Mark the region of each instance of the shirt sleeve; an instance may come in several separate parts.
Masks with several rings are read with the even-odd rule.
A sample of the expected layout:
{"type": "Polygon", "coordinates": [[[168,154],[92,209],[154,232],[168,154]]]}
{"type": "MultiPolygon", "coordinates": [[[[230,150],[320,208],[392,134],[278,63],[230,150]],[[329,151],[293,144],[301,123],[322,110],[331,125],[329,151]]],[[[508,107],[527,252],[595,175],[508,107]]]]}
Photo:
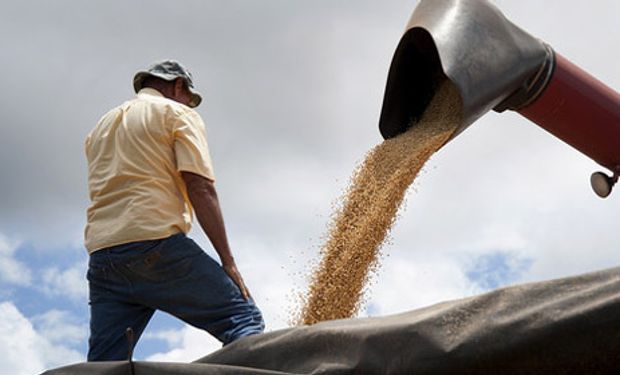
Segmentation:
{"type": "Polygon", "coordinates": [[[175,122],[173,129],[175,158],[177,170],[195,173],[213,181],[215,180],[211,158],[209,152],[205,127],[203,122],[198,113],[194,111],[190,111],[180,115],[175,122]]]}

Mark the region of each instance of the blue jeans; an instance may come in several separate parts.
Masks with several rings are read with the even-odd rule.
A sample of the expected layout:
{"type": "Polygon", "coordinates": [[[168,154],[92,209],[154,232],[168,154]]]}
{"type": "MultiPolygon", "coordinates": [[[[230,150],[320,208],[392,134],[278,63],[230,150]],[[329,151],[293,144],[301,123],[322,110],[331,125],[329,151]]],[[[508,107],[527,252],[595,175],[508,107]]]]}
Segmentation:
{"type": "Polygon", "coordinates": [[[206,330],[225,345],[241,337],[264,332],[264,322],[260,311],[252,301],[246,301],[236,285],[225,272],[222,267],[200,248],[194,241],[179,233],[165,239],[135,242],[96,251],[90,257],[88,274],[91,316],[88,361],[127,360],[129,347],[125,334],[128,327],[133,329],[136,343],[156,309],[165,311],[196,327],[206,330]]]}

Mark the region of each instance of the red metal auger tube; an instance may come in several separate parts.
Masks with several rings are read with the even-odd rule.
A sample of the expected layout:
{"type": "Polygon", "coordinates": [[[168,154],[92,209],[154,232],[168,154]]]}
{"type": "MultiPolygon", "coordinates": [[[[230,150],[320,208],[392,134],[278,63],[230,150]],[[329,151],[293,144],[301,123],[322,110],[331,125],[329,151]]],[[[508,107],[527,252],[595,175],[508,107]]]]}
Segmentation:
{"type": "Polygon", "coordinates": [[[620,94],[607,86],[559,54],[555,53],[555,65],[553,75],[541,95],[531,104],[518,110],[519,113],[594,160],[598,163],[614,172],[618,172],[620,164],[620,94]]]}

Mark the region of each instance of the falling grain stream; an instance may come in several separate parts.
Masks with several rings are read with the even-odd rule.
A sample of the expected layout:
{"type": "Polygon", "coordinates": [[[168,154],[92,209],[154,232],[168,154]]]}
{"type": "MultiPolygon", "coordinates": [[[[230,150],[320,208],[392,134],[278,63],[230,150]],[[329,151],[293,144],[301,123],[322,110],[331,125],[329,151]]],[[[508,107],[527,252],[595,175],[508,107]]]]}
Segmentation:
{"type": "Polygon", "coordinates": [[[312,275],[309,289],[302,299],[302,307],[296,322],[302,324],[313,324],[321,321],[354,317],[361,307],[366,283],[378,265],[379,251],[393,225],[407,189],[413,182],[427,160],[448,141],[460,124],[460,98],[455,87],[446,80],[440,87],[417,124],[401,135],[384,141],[371,150],[353,175],[339,207],[333,214],[328,229],[327,239],[321,250],[321,260],[312,275]]]}

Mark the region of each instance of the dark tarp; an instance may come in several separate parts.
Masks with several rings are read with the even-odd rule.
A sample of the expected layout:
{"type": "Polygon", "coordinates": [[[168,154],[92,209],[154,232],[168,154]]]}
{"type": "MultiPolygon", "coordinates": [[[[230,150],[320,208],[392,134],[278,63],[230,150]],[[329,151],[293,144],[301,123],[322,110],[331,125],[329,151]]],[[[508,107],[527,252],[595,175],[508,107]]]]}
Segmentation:
{"type": "MultiPolygon", "coordinates": [[[[478,296],[439,304],[394,316],[334,321],[282,330],[241,339],[193,363],[176,363],[133,362],[135,374],[341,374],[620,374],[620,267],[575,277],[509,287],[478,296]]],[[[48,371],[47,375],[93,374],[100,375],[130,375],[131,371],[129,362],[78,364],[48,371]]],[[[416,293],[413,286],[409,293],[416,293]]]]}

